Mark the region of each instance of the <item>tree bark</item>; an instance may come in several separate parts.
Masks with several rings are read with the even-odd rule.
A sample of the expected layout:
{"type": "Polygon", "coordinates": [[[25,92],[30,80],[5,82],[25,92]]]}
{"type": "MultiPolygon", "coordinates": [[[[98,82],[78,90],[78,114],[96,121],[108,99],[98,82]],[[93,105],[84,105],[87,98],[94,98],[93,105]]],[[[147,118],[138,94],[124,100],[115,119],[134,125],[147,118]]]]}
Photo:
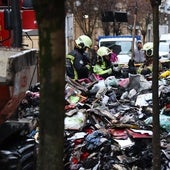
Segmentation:
{"type": "Polygon", "coordinates": [[[33,0],[33,5],[36,12],[36,16],[38,25],[39,33],[39,41],[40,69],[40,82],[41,86],[40,93],[40,144],[39,148],[37,168],[40,170],[52,170],[63,169],[63,145],[64,137],[63,139],[64,131],[64,103],[65,71],[64,63],[65,57],[65,38],[64,20],[65,22],[64,5],[65,1],[56,2],[56,0],[43,0],[39,1],[37,0],[33,0]]]}
{"type": "Polygon", "coordinates": [[[152,96],[153,100],[153,136],[152,140],[153,154],[153,170],[157,170],[161,169],[161,163],[160,144],[160,121],[159,117],[160,113],[159,101],[158,86],[159,67],[159,27],[159,9],[160,1],[156,0],[150,0],[152,6],[153,14],[153,36],[154,34],[153,41],[154,46],[153,49],[153,68],[152,88],[153,92],[152,96]]]}

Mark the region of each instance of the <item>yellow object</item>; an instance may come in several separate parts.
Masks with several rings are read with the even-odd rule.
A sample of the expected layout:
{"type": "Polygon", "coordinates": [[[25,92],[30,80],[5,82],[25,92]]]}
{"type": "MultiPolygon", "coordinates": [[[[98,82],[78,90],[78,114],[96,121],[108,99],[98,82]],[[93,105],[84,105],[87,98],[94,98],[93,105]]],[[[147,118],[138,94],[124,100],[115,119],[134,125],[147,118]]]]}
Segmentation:
{"type": "Polygon", "coordinates": [[[169,76],[170,76],[170,70],[168,70],[164,72],[160,75],[161,78],[165,78],[169,76]]]}

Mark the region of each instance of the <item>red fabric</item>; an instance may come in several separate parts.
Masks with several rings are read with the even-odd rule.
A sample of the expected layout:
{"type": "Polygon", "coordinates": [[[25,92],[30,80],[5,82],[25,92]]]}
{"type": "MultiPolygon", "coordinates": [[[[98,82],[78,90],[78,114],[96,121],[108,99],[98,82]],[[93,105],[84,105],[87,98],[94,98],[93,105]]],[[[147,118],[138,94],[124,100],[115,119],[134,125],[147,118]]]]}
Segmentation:
{"type": "Polygon", "coordinates": [[[128,137],[126,130],[127,129],[109,129],[109,133],[116,139],[127,139],[128,137]]]}
{"type": "Polygon", "coordinates": [[[151,138],[152,136],[147,133],[144,134],[140,133],[134,132],[131,130],[127,129],[128,134],[133,138],[151,138]]]}

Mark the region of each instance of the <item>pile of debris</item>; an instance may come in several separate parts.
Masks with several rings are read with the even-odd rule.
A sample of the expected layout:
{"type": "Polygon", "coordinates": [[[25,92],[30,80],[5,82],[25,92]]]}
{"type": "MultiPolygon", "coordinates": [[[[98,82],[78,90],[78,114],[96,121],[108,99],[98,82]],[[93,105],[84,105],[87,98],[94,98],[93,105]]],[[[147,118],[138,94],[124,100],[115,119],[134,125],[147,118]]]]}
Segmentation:
{"type": "Polygon", "coordinates": [[[21,102],[19,106],[11,119],[4,122],[0,127],[0,132],[1,136],[0,141],[0,169],[3,170],[36,170],[37,156],[39,140],[38,138],[39,116],[39,100],[40,102],[39,88],[40,86],[38,82],[37,84],[26,91],[25,97],[21,102]]]}
{"type": "MultiPolygon", "coordinates": [[[[153,137],[152,128],[153,127],[152,120],[152,109],[153,105],[152,100],[152,81],[139,74],[129,74],[129,78],[115,78],[113,75],[105,79],[98,79],[94,76],[88,79],[84,79],[79,81],[75,81],[67,77],[66,76],[65,97],[66,104],[65,107],[65,117],[64,122],[65,126],[64,135],[65,144],[64,153],[64,165],[65,170],[76,170],[91,169],[95,170],[99,169],[106,170],[116,169],[127,170],[137,169],[146,170],[150,170],[152,166],[152,135],[153,137]]],[[[170,77],[159,78],[159,92],[160,114],[160,122],[161,132],[160,136],[161,140],[161,169],[170,169],[170,118],[170,77]]]]}
{"type": "MultiPolygon", "coordinates": [[[[148,80],[140,74],[129,74],[129,78],[118,78],[111,76],[105,79],[99,79],[95,76],[92,76],[88,79],[76,81],[66,77],[65,96],[65,116],[64,123],[65,127],[64,132],[64,169],[67,170],[100,170],[98,169],[107,170],[115,169],[113,170],[148,170],[152,169],[152,137],[153,135],[152,130],[153,126],[152,117],[153,112],[152,93],[152,80],[148,80]]],[[[161,135],[160,133],[161,155],[161,170],[170,169],[170,95],[170,77],[159,78],[159,90],[160,119],[161,135]]],[[[27,134],[28,138],[34,138],[37,144],[36,148],[37,150],[39,141],[38,137],[39,115],[39,110],[40,94],[39,96],[40,83],[26,92],[26,96],[20,105],[17,111],[17,117],[20,119],[30,119],[34,126],[31,131],[27,134]]]]}

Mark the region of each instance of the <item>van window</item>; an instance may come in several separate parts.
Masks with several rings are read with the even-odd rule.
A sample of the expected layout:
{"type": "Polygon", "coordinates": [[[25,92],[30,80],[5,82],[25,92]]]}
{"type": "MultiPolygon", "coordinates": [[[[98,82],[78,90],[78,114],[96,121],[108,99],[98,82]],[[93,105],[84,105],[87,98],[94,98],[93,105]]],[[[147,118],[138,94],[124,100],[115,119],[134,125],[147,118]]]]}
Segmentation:
{"type": "Polygon", "coordinates": [[[168,42],[165,40],[160,40],[160,42],[168,42]]]}
{"type": "Polygon", "coordinates": [[[108,42],[104,41],[102,42],[101,40],[100,45],[101,46],[105,46],[111,49],[113,49],[115,45],[119,45],[121,48],[121,52],[118,54],[130,54],[132,50],[131,51],[132,46],[132,42],[130,41],[106,41],[108,42]]]}
{"type": "Polygon", "coordinates": [[[167,44],[160,43],[159,46],[159,51],[164,52],[169,52],[169,45],[167,44]]]}

